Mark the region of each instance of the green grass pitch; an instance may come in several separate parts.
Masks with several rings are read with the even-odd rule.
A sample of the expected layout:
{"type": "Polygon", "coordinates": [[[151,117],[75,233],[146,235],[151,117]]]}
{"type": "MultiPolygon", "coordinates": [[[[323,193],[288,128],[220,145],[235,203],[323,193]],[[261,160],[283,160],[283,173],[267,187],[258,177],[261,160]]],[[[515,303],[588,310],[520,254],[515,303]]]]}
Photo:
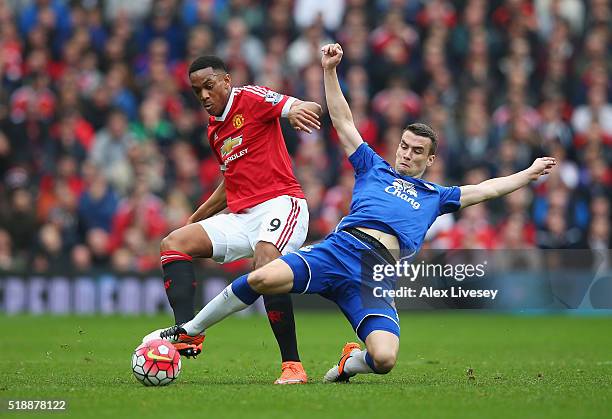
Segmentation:
{"type": "MultiPolygon", "coordinates": [[[[202,355],[197,360],[184,360],[181,377],[168,387],[146,388],[131,376],[131,353],[143,335],[153,329],[169,324],[170,317],[1,317],[0,398],[4,403],[1,417],[21,417],[27,414],[6,411],[6,401],[13,399],[66,399],[68,411],[52,413],[55,417],[101,418],[105,417],[122,418],[362,418],[400,417],[419,418],[452,417],[478,418],[531,417],[536,418],[559,417],[593,418],[612,417],[612,318],[561,315],[529,316],[466,312],[402,313],[402,344],[397,367],[387,376],[366,375],[354,378],[352,384],[326,385],[321,383],[322,374],[335,362],[344,343],[355,337],[342,315],[334,312],[297,312],[297,320],[301,357],[312,381],[306,386],[273,386],[280,365],[277,347],[265,317],[233,317],[211,329],[202,355]]],[[[30,415],[38,417],[50,415],[39,412],[30,415]]]]}

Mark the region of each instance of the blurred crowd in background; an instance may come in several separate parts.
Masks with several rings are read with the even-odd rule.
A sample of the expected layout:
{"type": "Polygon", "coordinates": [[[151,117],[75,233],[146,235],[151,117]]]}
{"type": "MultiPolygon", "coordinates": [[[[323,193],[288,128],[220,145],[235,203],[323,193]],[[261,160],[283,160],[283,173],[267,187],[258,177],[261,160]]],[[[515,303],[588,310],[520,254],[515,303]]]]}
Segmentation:
{"type": "MultiPolygon", "coordinates": [[[[43,271],[70,266],[77,270],[110,267],[122,271],[147,271],[159,268],[159,241],[170,231],[184,225],[191,212],[210,195],[222,177],[205,135],[208,117],[191,92],[186,72],[191,59],[203,54],[219,54],[229,66],[234,85],[256,84],[325,106],[319,46],[336,40],[346,52],[338,71],[356,123],[364,139],[391,163],[404,126],[418,120],[432,125],[441,138],[436,162],[426,173],[425,179],[445,185],[471,184],[526,168],[537,156],[552,155],[560,165],[547,179],[499,200],[439,218],[428,235],[427,247],[457,249],[610,248],[610,212],[612,120],[611,47],[612,10],[609,0],[429,0],[137,0],[0,0],[0,269],[43,271]]],[[[322,239],[349,210],[354,174],[338,146],[338,139],[325,112],[322,130],[310,134],[294,132],[284,119],[283,131],[312,215],[308,242],[322,239]]]]}

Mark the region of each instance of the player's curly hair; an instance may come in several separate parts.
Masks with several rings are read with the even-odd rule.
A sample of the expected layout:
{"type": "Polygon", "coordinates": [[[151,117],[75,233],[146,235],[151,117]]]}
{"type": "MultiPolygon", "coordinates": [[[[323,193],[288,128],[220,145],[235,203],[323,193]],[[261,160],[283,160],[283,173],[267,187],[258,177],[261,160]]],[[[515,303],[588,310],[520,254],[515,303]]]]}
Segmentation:
{"type": "Polygon", "coordinates": [[[432,143],[429,151],[429,155],[435,154],[437,149],[438,139],[437,135],[433,129],[429,125],[422,123],[414,123],[407,126],[404,131],[409,131],[415,135],[428,138],[430,139],[432,143]]]}
{"type": "Polygon", "coordinates": [[[223,60],[216,56],[212,55],[198,56],[190,65],[188,72],[190,74],[196,71],[210,67],[214,70],[221,70],[227,73],[227,68],[223,60]]]}

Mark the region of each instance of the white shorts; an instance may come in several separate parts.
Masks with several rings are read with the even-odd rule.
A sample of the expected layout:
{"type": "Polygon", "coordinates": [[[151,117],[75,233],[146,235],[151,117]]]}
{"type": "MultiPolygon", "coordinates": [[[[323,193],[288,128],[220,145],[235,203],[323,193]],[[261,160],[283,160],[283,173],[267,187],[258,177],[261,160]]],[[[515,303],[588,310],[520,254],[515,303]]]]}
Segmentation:
{"type": "Polygon", "coordinates": [[[289,196],[283,195],[261,203],[240,213],[219,214],[207,219],[198,222],[207,233],[212,243],[214,260],[220,263],[225,263],[249,257],[253,257],[256,244],[261,241],[272,243],[284,255],[300,248],[305,241],[308,229],[309,217],[306,200],[289,196]]]}

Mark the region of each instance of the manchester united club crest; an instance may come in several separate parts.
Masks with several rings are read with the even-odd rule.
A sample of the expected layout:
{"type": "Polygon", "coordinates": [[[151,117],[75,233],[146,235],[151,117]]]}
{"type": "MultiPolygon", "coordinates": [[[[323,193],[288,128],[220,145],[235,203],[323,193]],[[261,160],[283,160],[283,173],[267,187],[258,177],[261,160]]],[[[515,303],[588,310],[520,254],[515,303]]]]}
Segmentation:
{"type": "Polygon", "coordinates": [[[233,126],[237,129],[241,128],[244,124],[244,118],[242,114],[237,114],[233,117],[232,122],[233,126]]]}

